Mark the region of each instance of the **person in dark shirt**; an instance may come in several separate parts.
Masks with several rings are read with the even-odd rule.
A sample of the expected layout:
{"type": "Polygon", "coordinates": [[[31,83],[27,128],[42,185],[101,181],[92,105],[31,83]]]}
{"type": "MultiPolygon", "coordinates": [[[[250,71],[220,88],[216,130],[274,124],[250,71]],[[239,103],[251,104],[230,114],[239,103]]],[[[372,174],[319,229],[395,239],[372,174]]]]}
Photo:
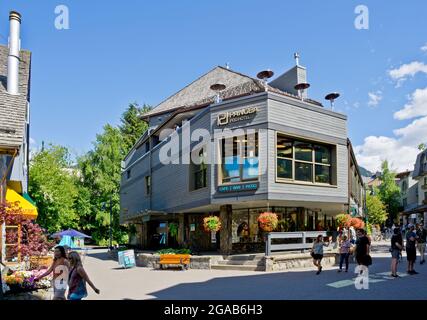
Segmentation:
{"type": "Polygon", "coordinates": [[[392,256],[391,271],[391,276],[394,278],[398,278],[397,272],[397,268],[403,247],[403,240],[400,229],[395,227],[394,231],[394,235],[392,236],[391,243],[391,249],[390,251],[392,256]]]}
{"type": "Polygon", "coordinates": [[[425,251],[426,247],[427,231],[424,227],[423,224],[418,224],[418,227],[416,232],[418,245],[418,250],[420,254],[420,259],[421,259],[420,263],[421,265],[425,263],[425,251]]]}
{"type": "Polygon", "coordinates": [[[409,230],[406,236],[406,248],[408,265],[408,269],[407,273],[411,275],[415,275],[419,273],[414,270],[414,265],[416,261],[416,250],[417,236],[415,232],[415,226],[411,224],[411,225],[408,226],[409,230]]]}
{"type": "Polygon", "coordinates": [[[356,260],[358,264],[358,265],[362,265],[368,267],[372,262],[369,255],[370,251],[370,247],[371,243],[367,235],[365,230],[362,229],[357,231],[357,234],[358,238],[356,242],[356,260]]]}

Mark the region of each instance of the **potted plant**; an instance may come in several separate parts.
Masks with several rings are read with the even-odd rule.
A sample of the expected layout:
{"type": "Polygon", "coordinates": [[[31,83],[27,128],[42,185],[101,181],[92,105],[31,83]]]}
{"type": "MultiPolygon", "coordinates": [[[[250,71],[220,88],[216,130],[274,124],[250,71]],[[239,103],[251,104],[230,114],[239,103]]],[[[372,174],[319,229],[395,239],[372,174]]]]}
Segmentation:
{"type": "Polygon", "coordinates": [[[278,226],[278,218],[277,214],[269,212],[266,212],[261,214],[258,218],[258,222],[261,229],[265,232],[273,232],[278,226]]]}

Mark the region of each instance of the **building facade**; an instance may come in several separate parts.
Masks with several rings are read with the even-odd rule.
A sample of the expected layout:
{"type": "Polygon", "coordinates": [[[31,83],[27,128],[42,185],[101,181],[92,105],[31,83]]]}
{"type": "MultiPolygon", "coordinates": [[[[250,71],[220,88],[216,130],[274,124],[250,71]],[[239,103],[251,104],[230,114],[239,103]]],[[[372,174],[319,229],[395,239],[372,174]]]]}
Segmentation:
{"type": "Polygon", "coordinates": [[[144,248],[151,249],[184,245],[206,251],[219,249],[223,254],[264,251],[264,240],[257,219],[262,212],[275,212],[279,217],[283,231],[324,230],[335,227],[335,215],[351,211],[350,206],[363,206],[362,180],[357,171],[350,174],[350,161],[357,167],[355,157],[350,160],[351,146],[348,139],[346,115],[325,109],[319,102],[307,98],[306,93],[298,95],[294,88],[297,83],[306,82],[306,68],[296,66],[269,84],[222,67],[217,67],[163,102],[143,117],[151,126],[124,160],[121,186],[121,223],[136,225],[134,242],[144,248]],[[209,215],[220,216],[222,230],[215,236],[203,231],[203,218],[209,215]],[[216,93],[210,89],[215,84],[223,85],[221,92],[216,93]],[[176,230],[175,237],[170,234],[171,229],[176,230]]]}
{"type": "Polygon", "coordinates": [[[415,165],[414,172],[412,173],[412,177],[417,183],[417,189],[418,199],[417,207],[410,210],[404,211],[404,216],[412,219],[412,222],[423,223],[427,227],[427,149],[418,155],[415,165]]]}
{"type": "MultiPolygon", "coordinates": [[[[10,12],[10,27],[9,46],[0,45],[0,203],[19,203],[25,214],[28,218],[33,219],[37,217],[37,210],[28,194],[29,133],[30,123],[30,89],[31,67],[31,52],[20,49],[20,37],[21,15],[16,12],[10,12]]],[[[7,226],[3,224],[0,228],[0,260],[4,262],[10,258],[7,249],[8,245],[17,245],[6,243],[6,234],[19,226],[7,226]]]]}

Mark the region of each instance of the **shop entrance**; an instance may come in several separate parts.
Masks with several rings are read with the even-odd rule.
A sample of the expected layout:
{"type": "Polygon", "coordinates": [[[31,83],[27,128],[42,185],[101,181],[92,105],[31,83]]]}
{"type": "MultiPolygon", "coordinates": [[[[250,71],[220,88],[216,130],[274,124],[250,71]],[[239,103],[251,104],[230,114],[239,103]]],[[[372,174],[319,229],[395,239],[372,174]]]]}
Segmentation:
{"type": "Polygon", "coordinates": [[[160,221],[151,221],[147,223],[148,243],[148,249],[153,250],[159,250],[167,248],[178,248],[178,242],[177,238],[178,234],[178,221],[170,221],[162,220],[160,221]]]}

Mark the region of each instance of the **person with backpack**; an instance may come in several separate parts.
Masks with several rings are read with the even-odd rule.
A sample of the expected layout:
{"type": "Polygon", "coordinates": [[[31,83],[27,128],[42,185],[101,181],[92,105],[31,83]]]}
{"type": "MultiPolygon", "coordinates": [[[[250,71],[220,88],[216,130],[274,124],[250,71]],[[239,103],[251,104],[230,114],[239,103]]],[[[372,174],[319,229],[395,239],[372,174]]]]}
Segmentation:
{"type": "Polygon", "coordinates": [[[422,224],[418,224],[418,227],[416,232],[418,245],[418,250],[420,254],[420,263],[422,266],[425,262],[425,251],[426,247],[427,231],[422,224]]]}
{"type": "Polygon", "coordinates": [[[408,265],[408,269],[407,273],[410,275],[415,275],[419,273],[414,270],[414,265],[416,261],[416,257],[417,253],[416,254],[417,240],[417,235],[415,231],[415,226],[411,224],[408,227],[409,229],[406,235],[406,249],[408,265]]]}
{"type": "Polygon", "coordinates": [[[399,228],[395,228],[393,232],[395,232],[394,233],[391,240],[391,246],[390,251],[392,256],[391,269],[391,276],[394,278],[398,278],[397,269],[401,254],[404,247],[403,244],[403,240],[401,232],[399,228]]]}

